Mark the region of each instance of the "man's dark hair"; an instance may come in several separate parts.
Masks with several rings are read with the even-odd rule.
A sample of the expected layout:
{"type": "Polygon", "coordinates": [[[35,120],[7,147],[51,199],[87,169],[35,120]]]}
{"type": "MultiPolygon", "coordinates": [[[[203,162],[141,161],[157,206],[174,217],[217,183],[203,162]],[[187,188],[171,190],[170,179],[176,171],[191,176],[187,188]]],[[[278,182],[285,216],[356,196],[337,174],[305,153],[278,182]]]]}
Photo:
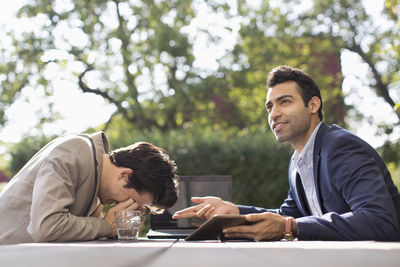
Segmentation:
{"type": "Polygon", "coordinates": [[[318,115],[321,121],[323,120],[322,109],[322,100],[319,87],[317,85],[310,75],[307,74],[303,71],[299,69],[288,66],[279,66],[275,68],[268,74],[267,83],[268,89],[278,84],[283,83],[288,81],[292,81],[296,82],[297,86],[302,97],[304,103],[307,108],[308,104],[312,97],[316,96],[321,100],[321,105],[318,111],[318,115]]]}
{"type": "Polygon", "coordinates": [[[140,193],[146,192],[151,194],[154,197],[153,206],[159,209],[165,209],[174,205],[177,200],[177,188],[178,184],[176,174],[177,166],[170,158],[168,154],[165,150],[150,143],[144,142],[139,142],[126,147],[117,149],[110,152],[109,157],[112,163],[119,167],[129,168],[133,170],[132,174],[129,178],[129,183],[124,187],[129,188],[133,188],[140,193]]]}

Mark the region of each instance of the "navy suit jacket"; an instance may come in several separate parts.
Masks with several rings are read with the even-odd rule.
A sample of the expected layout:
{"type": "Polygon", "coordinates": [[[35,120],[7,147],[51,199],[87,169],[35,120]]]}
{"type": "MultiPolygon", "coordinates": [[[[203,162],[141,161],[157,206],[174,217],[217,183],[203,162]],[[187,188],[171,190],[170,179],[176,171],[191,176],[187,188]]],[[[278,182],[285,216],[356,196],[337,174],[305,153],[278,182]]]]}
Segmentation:
{"type": "Polygon", "coordinates": [[[239,206],[239,210],[243,214],[265,212],[273,212],[297,218],[298,240],[365,240],[400,241],[400,232],[399,228],[400,216],[400,196],[382,159],[372,147],[360,138],[336,125],[328,126],[323,122],[319,129],[315,140],[313,157],[314,177],[318,199],[322,210],[323,216],[315,216],[311,215],[299,174],[295,175],[296,179],[289,178],[290,189],[287,197],[279,209],[268,209],[246,206],[239,206]]]}

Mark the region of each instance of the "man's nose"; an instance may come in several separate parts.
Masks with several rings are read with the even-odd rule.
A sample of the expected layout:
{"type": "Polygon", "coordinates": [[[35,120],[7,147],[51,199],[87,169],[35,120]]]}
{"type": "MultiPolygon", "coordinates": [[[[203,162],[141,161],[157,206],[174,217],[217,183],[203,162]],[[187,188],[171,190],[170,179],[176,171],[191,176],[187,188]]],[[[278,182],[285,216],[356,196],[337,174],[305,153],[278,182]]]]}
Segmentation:
{"type": "Polygon", "coordinates": [[[279,108],[274,106],[274,107],[271,108],[269,114],[269,122],[271,123],[278,118],[281,114],[280,110],[279,109],[279,108]]]}

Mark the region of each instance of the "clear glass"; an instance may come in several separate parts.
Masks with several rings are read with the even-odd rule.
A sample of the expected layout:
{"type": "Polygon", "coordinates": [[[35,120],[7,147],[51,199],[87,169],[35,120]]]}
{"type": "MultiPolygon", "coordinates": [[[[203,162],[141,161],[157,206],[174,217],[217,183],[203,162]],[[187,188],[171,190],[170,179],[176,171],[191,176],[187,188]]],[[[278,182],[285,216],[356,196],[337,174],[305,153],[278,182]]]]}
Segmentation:
{"type": "Polygon", "coordinates": [[[119,240],[137,240],[138,238],[141,221],[141,215],[140,211],[115,211],[114,214],[118,237],[119,240]]]}

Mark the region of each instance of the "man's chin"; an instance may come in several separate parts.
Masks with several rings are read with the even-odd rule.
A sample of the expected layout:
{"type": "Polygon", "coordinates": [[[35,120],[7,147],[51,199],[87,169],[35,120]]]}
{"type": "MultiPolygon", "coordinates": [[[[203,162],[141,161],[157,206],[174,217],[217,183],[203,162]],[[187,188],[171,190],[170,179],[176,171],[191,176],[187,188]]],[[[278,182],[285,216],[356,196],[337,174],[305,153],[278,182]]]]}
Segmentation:
{"type": "Polygon", "coordinates": [[[284,136],[278,133],[275,133],[274,131],[274,135],[277,141],[280,142],[284,142],[284,136]]]}
{"type": "Polygon", "coordinates": [[[276,140],[281,143],[286,142],[288,142],[289,138],[287,136],[281,135],[275,135],[276,140]]]}

